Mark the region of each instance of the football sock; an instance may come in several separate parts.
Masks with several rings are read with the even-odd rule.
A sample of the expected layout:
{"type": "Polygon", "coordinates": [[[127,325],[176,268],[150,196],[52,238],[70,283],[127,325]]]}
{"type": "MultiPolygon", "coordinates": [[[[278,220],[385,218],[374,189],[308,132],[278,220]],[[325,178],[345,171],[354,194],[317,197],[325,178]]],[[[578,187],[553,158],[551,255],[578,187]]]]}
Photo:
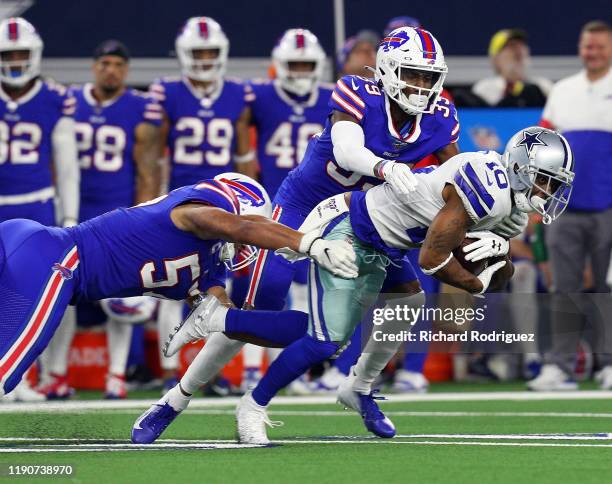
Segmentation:
{"type": "Polygon", "coordinates": [[[245,371],[248,369],[255,369],[259,370],[263,359],[264,348],[256,345],[250,344],[246,344],[243,349],[242,355],[243,359],[243,364],[245,371]]]}
{"type": "Polygon", "coordinates": [[[252,396],[256,403],[265,407],[275,395],[282,389],[305,372],[313,365],[324,361],[335,354],[339,348],[338,344],[327,341],[319,341],[307,335],[289,345],[270,366],[265,375],[253,391],[252,396]]]}
{"type": "MultiPolygon", "coordinates": [[[[371,334],[368,342],[362,354],[359,358],[354,368],[355,379],[352,387],[354,391],[364,394],[368,394],[371,392],[373,383],[396,353],[402,343],[401,338],[397,338],[397,341],[387,341],[385,338],[380,341],[375,341],[371,334]]],[[[422,291],[411,296],[401,299],[401,304],[410,308],[418,308],[424,305],[426,300],[425,293],[422,291]]],[[[376,328],[385,332],[385,324],[376,328]]],[[[386,323],[394,323],[392,320],[386,323]]]]}
{"type": "Polygon", "coordinates": [[[68,362],[68,354],[76,329],[76,308],[73,306],[68,306],[60,323],[48,347],[42,355],[43,370],[46,375],[52,374],[65,376],[67,374],[68,362]]]}
{"type": "Polygon", "coordinates": [[[225,333],[240,333],[247,334],[280,346],[286,346],[301,338],[306,334],[308,325],[308,315],[302,312],[290,310],[286,311],[246,311],[234,309],[230,309],[227,313],[225,321],[225,333]]]}
{"type": "Polygon", "coordinates": [[[170,357],[166,357],[162,352],[165,342],[175,326],[179,325],[182,320],[184,301],[162,300],[159,302],[158,317],[159,351],[160,357],[160,362],[162,370],[177,370],[179,361],[179,354],[178,352],[170,357]]]}
{"type": "Polygon", "coordinates": [[[129,324],[119,322],[112,319],[108,319],[106,327],[108,352],[109,356],[109,373],[119,376],[125,375],[126,367],[130,346],[133,327],[129,324]]]}
{"type": "Polygon", "coordinates": [[[188,405],[191,399],[192,395],[186,395],[182,390],[181,392],[180,383],[168,391],[168,392],[158,403],[163,405],[167,401],[172,408],[177,411],[181,411],[185,409],[188,405]]]}
{"type": "Polygon", "coordinates": [[[227,362],[229,362],[244,346],[243,342],[230,339],[222,333],[215,333],[208,338],[204,347],[197,355],[186,371],[180,382],[182,389],[187,393],[192,394],[196,392],[201,386],[205,384],[219,372],[227,362]]]}

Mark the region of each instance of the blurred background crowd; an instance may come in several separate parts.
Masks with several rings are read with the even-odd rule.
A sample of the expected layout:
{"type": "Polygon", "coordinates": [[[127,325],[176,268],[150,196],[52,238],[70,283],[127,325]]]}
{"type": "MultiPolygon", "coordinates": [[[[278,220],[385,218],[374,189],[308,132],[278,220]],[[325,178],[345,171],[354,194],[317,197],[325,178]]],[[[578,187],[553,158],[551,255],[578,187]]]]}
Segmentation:
{"type": "MultiPolygon", "coordinates": [[[[502,150],[509,136],[522,127],[537,124],[558,130],[568,138],[576,159],[576,184],[567,213],[549,229],[534,215],[525,233],[511,241],[511,250],[516,270],[510,285],[507,316],[521,330],[546,328],[549,337],[501,356],[473,349],[465,353],[454,347],[455,355],[407,347],[384,376],[397,392],[425,392],[430,380],[467,379],[490,381],[524,378],[532,391],[577,389],[577,380],[596,378],[602,388],[612,389],[612,332],[607,300],[612,280],[610,261],[612,242],[612,40],[610,4],[591,0],[574,6],[575,11],[554,15],[545,5],[527,6],[511,14],[490,12],[490,2],[463,2],[461,9],[448,0],[431,9],[422,6],[409,12],[399,1],[377,5],[373,13],[365,2],[313,2],[289,10],[273,2],[233,2],[232,6],[200,8],[193,1],[170,7],[164,2],[77,2],[62,0],[52,6],[30,1],[0,1],[1,17],[23,16],[35,26],[44,42],[42,74],[84,93],[75,103],[89,103],[100,111],[129,87],[140,89],[153,105],[162,104],[166,94],[154,80],[165,75],[181,76],[181,68],[175,58],[173,34],[188,17],[205,14],[218,21],[230,42],[226,76],[236,76],[246,83],[256,79],[275,79],[279,75],[269,52],[287,28],[307,28],[318,37],[326,56],[316,83],[332,83],[344,74],[371,77],[379,42],[397,27],[412,26],[430,30],[442,44],[450,71],[443,95],[456,104],[461,125],[460,151],[502,150]],[[563,309],[571,295],[576,295],[575,310],[563,309]],[[488,23],[482,23],[482,9],[487,8],[488,23]],[[578,297],[584,294],[598,295],[593,300],[578,297]],[[88,83],[89,91],[73,86],[88,83]]],[[[174,360],[160,357],[158,336],[180,320],[185,310],[182,304],[151,302],[147,308],[137,308],[146,321],[131,325],[118,321],[127,308],[102,307],[97,304],[81,305],[63,324],[53,344],[19,391],[5,399],[35,400],[70,397],[78,389],[103,389],[108,398],[124,398],[130,388],[170,388],[201,346],[187,347],[174,360]]],[[[165,110],[147,106],[138,123],[153,125],[155,136],[167,142],[156,169],[146,171],[147,154],[136,154],[130,159],[133,185],[130,202],[143,202],[164,193],[172,176],[168,150],[179,149],[166,137],[173,121],[165,110]]],[[[204,391],[209,394],[224,395],[243,391],[256,382],[275,352],[248,346],[204,391]]],[[[235,157],[218,167],[220,172],[235,170],[266,180],[265,168],[257,163],[257,155],[268,148],[259,146],[256,121],[244,130],[236,123],[235,157]]],[[[356,358],[357,344],[334,363],[313,370],[287,390],[297,394],[333,392],[356,358]]],[[[98,196],[96,185],[86,180],[93,163],[83,149],[88,128],[76,136],[81,174],[80,215],[57,217],[58,226],[98,215],[83,209],[98,196]]],[[[229,280],[236,306],[243,305],[248,269],[229,280]]],[[[11,218],[11,201],[0,179],[0,221],[11,218]]],[[[430,293],[451,291],[421,274],[424,289],[430,293]]],[[[298,280],[290,307],[307,311],[298,280]]],[[[11,94],[3,81],[0,97],[10,110],[11,94]]],[[[135,129],[133,146],[146,145],[146,135],[135,129]]],[[[417,163],[417,167],[436,163],[432,156],[417,163]]],[[[324,109],[315,124],[323,126],[327,113],[324,109]]],[[[60,199],[67,189],[56,183],[60,199]]],[[[3,51],[0,66],[11,60],[3,51]]]]}

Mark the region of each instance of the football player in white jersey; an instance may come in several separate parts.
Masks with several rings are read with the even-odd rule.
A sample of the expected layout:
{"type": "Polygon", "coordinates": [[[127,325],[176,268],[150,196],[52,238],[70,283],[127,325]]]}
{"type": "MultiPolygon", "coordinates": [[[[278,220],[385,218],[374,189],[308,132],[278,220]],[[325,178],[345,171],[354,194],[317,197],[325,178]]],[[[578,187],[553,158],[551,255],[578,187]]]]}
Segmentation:
{"type": "MultiPolygon", "coordinates": [[[[568,204],[574,175],[572,153],[567,141],[556,132],[541,127],[532,127],[519,131],[509,142],[503,156],[493,152],[466,153],[457,155],[438,168],[414,174],[419,180],[413,193],[401,195],[387,182],[364,192],[357,191],[334,196],[319,204],[300,227],[302,231],[318,228],[323,238],[331,240],[352,240],[360,275],[355,279],[340,279],[319,268],[311,267],[310,296],[313,310],[309,317],[307,333],[291,343],[274,362],[253,392],[244,396],[237,408],[238,432],[242,443],[268,443],[266,406],[256,403],[255,392],[269,398],[300,373],[291,373],[284,359],[304,357],[304,367],[316,363],[311,356],[315,346],[325,347],[330,356],[336,353],[349,338],[383,283],[389,261],[397,256],[397,252],[421,246],[419,264],[424,272],[442,281],[475,294],[486,292],[495,273],[506,266],[500,279],[507,280],[513,272],[508,259],[493,263],[476,276],[468,271],[454,258],[453,252],[467,237],[479,239],[464,248],[466,260],[475,261],[508,254],[508,239],[491,232],[506,230],[513,207],[524,213],[535,211],[540,213],[547,225],[557,218],[568,204]]],[[[391,421],[385,417],[371,397],[373,382],[402,343],[378,342],[371,339],[364,352],[339,390],[337,401],[361,414],[367,429],[382,437],[393,437],[396,431],[391,421]]],[[[209,300],[194,312],[175,336],[182,344],[186,333],[207,334],[212,331],[236,331],[225,326],[225,313],[218,302],[209,300]]],[[[275,334],[258,325],[250,334],[264,340],[275,341],[280,328],[274,327],[275,334]]],[[[290,251],[282,251],[287,258],[294,259],[290,251]]]]}

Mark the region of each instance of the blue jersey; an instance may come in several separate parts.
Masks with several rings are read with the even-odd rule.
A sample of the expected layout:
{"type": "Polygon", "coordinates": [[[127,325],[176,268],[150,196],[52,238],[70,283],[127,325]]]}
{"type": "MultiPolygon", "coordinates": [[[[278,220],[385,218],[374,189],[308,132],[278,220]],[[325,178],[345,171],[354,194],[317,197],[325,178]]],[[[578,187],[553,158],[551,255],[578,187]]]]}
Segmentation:
{"type": "Polygon", "coordinates": [[[58,84],[37,79],[31,89],[19,99],[13,101],[0,87],[0,196],[27,194],[53,186],[51,164],[53,157],[52,134],[57,123],[64,116],[72,117],[75,102],[64,87],[58,84]]]}
{"type": "Polygon", "coordinates": [[[192,184],[202,179],[211,178],[223,172],[232,171],[231,164],[236,145],[235,128],[236,122],[246,107],[252,95],[248,86],[239,81],[226,79],[220,89],[211,97],[206,97],[195,89],[186,78],[164,78],[151,85],[151,94],[163,107],[169,123],[168,144],[170,155],[171,169],[169,185],[170,189],[192,184]]]}
{"type": "Polygon", "coordinates": [[[79,161],[81,170],[81,185],[80,220],[87,220],[119,207],[128,207],[133,205],[135,201],[136,166],[134,156],[135,136],[136,128],[142,123],[150,123],[158,126],[161,122],[161,107],[142,93],[130,88],[117,98],[103,103],[98,103],[92,94],[93,85],[88,84],[72,91],[76,100],[75,123],[79,161]]]}
{"type": "Polygon", "coordinates": [[[307,145],[313,135],[322,132],[329,111],[328,104],[332,91],[332,86],[320,86],[310,95],[303,99],[297,99],[282,89],[276,81],[253,81],[251,85],[253,90],[254,98],[251,104],[252,114],[252,121],[257,130],[257,157],[260,167],[260,181],[266,189],[272,199],[288,173],[302,161],[307,145]]]}
{"type": "Polygon", "coordinates": [[[173,208],[191,200],[220,208],[232,213],[239,214],[239,204],[234,194],[222,184],[212,180],[205,180],[195,185],[182,187],[152,201],[129,208],[120,208],[80,224],[67,230],[76,243],[80,260],[79,277],[76,300],[97,300],[110,297],[127,297],[145,294],[158,297],[181,300],[214,286],[223,286],[227,270],[218,256],[222,244],[221,240],[203,240],[190,233],[178,229],[171,220],[170,215],[173,208]]]}
{"type": "MultiPolygon", "coordinates": [[[[445,98],[440,98],[433,114],[420,114],[413,117],[412,121],[402,128],[395,127],[390,114],[389,101],[377,84],[372,80],[356,76],[346,76],[338,81],[329,102],[329,108],[351,115],[358,121],[365,134],[365,147],[382,159],[413,163],[457,140],[459,135],[459,125],[454,105],[445,98]]],[[[309,144],[302,163],[290,173],[278,191],[275,202],[283,206],[292,207],[307,213],[322,200],[342,192],[366,189],[382,182],[375,177],[365,176],[345,170],[339,166],[335,160],[331,135],[332,125],[328,117],[323,134],[313,138],[309,144]]]]}

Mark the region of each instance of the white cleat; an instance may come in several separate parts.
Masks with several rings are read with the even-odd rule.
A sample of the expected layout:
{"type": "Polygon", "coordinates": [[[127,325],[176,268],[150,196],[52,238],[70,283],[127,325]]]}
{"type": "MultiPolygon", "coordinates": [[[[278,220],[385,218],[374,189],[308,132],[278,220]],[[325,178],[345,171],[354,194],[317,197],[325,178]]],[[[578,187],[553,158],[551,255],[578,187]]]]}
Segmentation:
{"type": "Polygon", "coordinates": [[[534,391],[571,391],[579,389],[577,383],[566,374],[559,366],[552,364],[547,364],[542,366],[540,374],[535,378],[527,383],[527,389],[534,391]]]}
{"type": "Polygon", "coordinates": [[[596,373],[595,378],[595,382],[599,383],[601,390],[612,390],[612,366],[605,366],[603,369],[596,373]]]}
{"type": "Polygon", "coordinates": [[[0,401],[7,402],[41,402],[46,401],[46,396],[32,389],[27,380],[22,380],[11,392],[3,397],[0,401]]]}
{"type": "Polygon", "coordinates": [[[186,344],[198,340],[207,338],[210,333],[219,330],[214,323],[216,322],[213,317],[215,313],[226,307],[221,305],[220,301],[215,297],[211,295],[206,295],[195,301],[192,309],[185,320],[178,326],[174,328],[173,332],[169,335],[164,347],[163,352],[167,358],[175,354],[186,344]]]}
{"type": "Polygon", "coordinates": [[[270,443],[267,434],[266,426],[273,427],[282,426],[283,422],[274,422],[270,420],[267,414],[266,408],[259,405],[254,401],[250,391],[240,399],[236,409],[236,415],[238,439],[240,443],[266,445],[270,443]]]}
{"type": "Polygon", "coordinates": [[[403,370],[398,370],[395,375],[393,386],[393,391],[400,393],[423,393],[427,392],[429,386],[429,382],[422,373],[403,370]]]}

